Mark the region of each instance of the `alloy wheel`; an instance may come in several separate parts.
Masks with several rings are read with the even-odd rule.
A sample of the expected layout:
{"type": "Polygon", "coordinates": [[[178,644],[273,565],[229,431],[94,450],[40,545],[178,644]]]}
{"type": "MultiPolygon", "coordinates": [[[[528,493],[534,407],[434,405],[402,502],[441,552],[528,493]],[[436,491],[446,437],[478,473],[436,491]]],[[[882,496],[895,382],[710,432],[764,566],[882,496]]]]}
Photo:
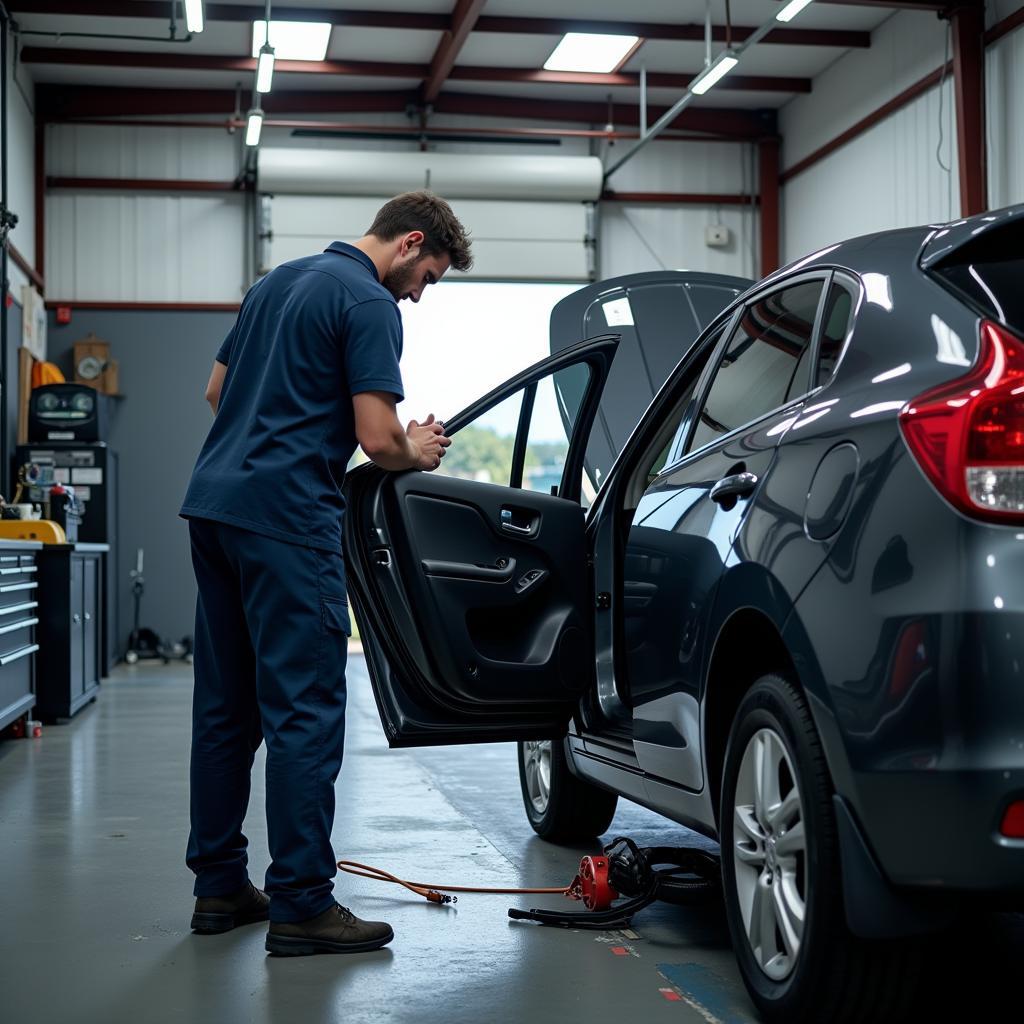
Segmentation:
{"type": "Polygon", "coordinates": [[[750,738],[743,755],[735,787],[734,808],[733,859],[738,901],[750,947],[762,971],[775,982],[785,980],[796,967],[806,919],[807,863],[803,806],[795,772],[782,738],[771,728],[761,728],[750,738]]]}
{"type": "Polygon", "coordinates": [[[550,800],[551,761],[552,757],[552,741],[523,741],[523,759],[527,793],[534,809],[539,814],[545,814],[550,800]]]}

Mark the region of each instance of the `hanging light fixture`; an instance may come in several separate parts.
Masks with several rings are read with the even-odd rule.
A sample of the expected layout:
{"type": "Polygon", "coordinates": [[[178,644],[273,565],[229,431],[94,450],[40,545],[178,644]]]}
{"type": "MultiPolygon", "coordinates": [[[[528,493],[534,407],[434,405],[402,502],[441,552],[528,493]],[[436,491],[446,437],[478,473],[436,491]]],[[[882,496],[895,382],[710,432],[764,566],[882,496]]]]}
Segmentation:
{"type": "Polygon", "coordinates": [[[258,107],[254,107],[248,111],[247,118],[245,142],[246,145],[252,147],[258,146],[260,139],[264,117],[264,113],[262,109],[258,107]]]}
{"type": "Polygon", "coordinates": [[[201,33],[204,28],[204,23],[203,0],[184,0],[184,6],[187,31],[190,33],[201,33]]]}
{"type": "Polygon", "coordinates": [[[271,9],[271,0],[267,0],[265,11],[265,39],[259,50],[256,79],[256,93],[265,94],[271,91],[275,60],[275,50],[270,41],[271,9]]]}

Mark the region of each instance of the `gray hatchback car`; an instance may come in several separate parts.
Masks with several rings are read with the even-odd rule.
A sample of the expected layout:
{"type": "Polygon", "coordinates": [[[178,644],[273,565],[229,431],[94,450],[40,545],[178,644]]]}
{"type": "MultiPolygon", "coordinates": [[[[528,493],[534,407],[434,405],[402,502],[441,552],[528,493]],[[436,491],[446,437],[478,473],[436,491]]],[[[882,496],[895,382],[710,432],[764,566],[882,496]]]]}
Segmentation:
{"type": "Polygon", "coordinates": [[[893,231],[828,246],[756,284],[700,274],[640,275],[583,289],[553,313],[552,356],[489,394],[448,424],[455,441],[441,473],[386,474],[369,465],[349,475],[345,543],[353,599],[384,729],[393,746],[516,740],[526,815],[541,837],[568,842],[606,831],[621,795],[720,841],[727,915],[742,975],[754,1001],[770,1021],[889,1019],[910,998],[915,942],[892,942],[941,928],[967,899],[1020,907],[1024,888],[1024,205],[949,224],[893,231]],[[505,458],[471,464],[468,453],[501,448],[505,458]]]}

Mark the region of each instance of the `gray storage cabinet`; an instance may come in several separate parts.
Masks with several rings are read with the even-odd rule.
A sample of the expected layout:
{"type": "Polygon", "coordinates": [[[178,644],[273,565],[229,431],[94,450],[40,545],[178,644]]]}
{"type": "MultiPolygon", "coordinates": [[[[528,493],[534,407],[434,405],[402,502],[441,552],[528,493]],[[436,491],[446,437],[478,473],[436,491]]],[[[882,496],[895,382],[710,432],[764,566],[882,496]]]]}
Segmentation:
{"type": "Polygon", "coordinates": [[[37,680],[37,713],[45,720],[68,718],[96,697],[100,686],[103,625],[103,556],[109,549],[107,544],[46,545],[39,554],[40,602],[39,644],[37,680]]]}
{"type": "Polygon", "coordinates": [[[39,621],[39,590],[37,554],[43,546],[33,542],[0,541],[0,729],[32,710],[36,703],[35,686],[36,653],[39,647],[36,641],[36,628],[39,621]]]}

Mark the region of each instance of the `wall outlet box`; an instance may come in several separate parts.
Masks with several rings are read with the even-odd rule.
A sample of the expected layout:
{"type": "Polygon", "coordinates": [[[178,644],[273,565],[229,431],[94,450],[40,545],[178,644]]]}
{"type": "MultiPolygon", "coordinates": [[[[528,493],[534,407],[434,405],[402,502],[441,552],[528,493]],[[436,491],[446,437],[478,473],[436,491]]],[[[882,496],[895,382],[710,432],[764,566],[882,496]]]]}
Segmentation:
{"type": "Polygon", "coordinates": [[[719,224],[707,226],[705,230],[705,238],[707,246],[718,248],[728,246],[731,240],[731,233],[729,227],[719,224]]]}

